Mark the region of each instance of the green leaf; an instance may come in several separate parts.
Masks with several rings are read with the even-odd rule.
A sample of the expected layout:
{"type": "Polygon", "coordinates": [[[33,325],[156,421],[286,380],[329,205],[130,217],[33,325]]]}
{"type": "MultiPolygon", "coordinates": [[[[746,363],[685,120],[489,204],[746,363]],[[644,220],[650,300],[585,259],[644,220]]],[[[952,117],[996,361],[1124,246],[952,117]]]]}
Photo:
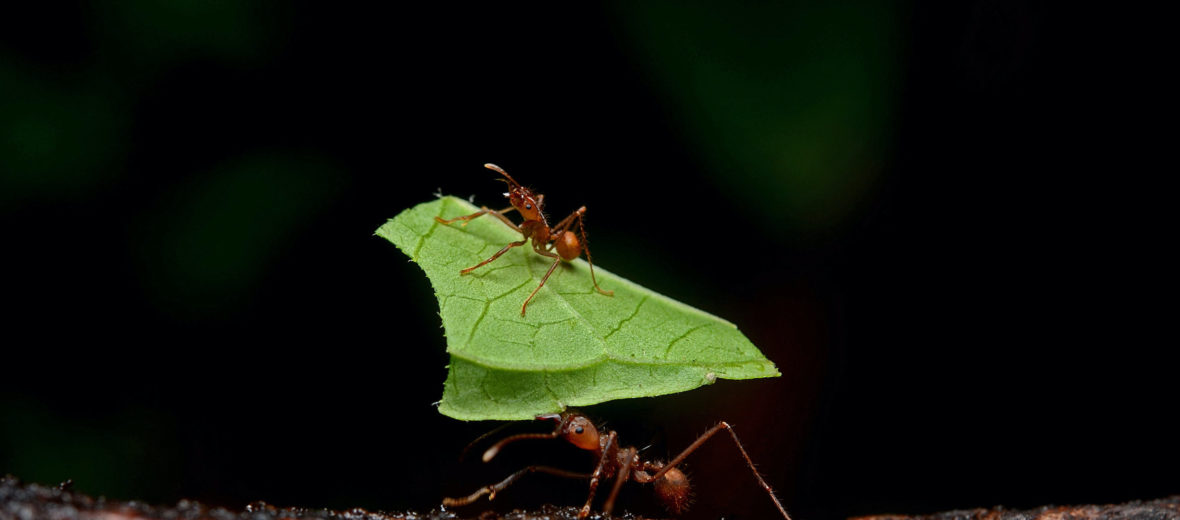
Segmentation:
{"type": "Polygon", "coordinates": [[[424,269],[438,297],[451,360],[439,411],[458,420],[525,420],[540,414],[622,398],[647,397],[689,390],[719,379],[745,379],[780,376],[775,366],[730,322],[653,292],[596,266],[594,270],[603,289],[615,291],[612,297],[595,292],[586,261],[579,259],[559,267],[528,306],[527,316],[520,316],[521,305],[552,263],[534,252],[528,246],[514,248],[492,263],[462,277],[458,272],[487,258],[521,235],[490,215],[476,219],[467,226],[439,224],[433,217],[451,218],[479,211],[475,206],[455,197],[445,197],[406,210],[377,230],[377,234],[391,241],[424,269]]]}

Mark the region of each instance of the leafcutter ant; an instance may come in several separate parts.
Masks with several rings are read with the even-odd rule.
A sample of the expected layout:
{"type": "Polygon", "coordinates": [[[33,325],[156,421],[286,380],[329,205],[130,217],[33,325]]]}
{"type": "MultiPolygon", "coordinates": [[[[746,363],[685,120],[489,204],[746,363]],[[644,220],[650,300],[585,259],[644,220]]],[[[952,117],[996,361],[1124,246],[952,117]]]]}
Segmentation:
{"type": "Polygon", "coordinates": [[[652,483],[658,498],[672,514],[681,514],[688,508],[690,496],[690,486],[687,476],[676,466],[715,434],[724,429],[728,432],[760,485],[765,490],[784,519],[792,520],[770,487],[757,471],[752,461],[729,424],[721,422],[709,429],[678,455],[666,463],[641,459],[635,447],[619,447],[616,431],[599,430],[587,417],[576,411],[567,411],[559,414],[538,415],[537,419],[558,421],[556,428],[551,433],[526,433],[513,435],[500,440],[485,451],[482,458],[484,462],[491,461],[508,443],[529,439],[562,439],[581,449],[595,452],[598,461],[593,473],[580,473],[547,466],[529,466],[514,473],[498,483],[484,487],[465,497],[443,499],[443,505],[449,507],[465,506],[485,495],[490,499],[523,476],[530,473],[544,473],[566,478],[590,480],[589,496],[579,513],[579,518],[586,518],[590,513],[593,500],[600,480],[614,478],[614,483],[602,509],[605,516],[610,516],[616,498],[624,482],[630,480],[643,484],[652,483]]]}
{"type": "Polygon", "coordinates": [[[509,185],[509,191],[504,194],[509,200],[510,207],[497,211],[484,207],[475,213],[450,219],[434,218],[438,222],[444,224],[461,221],[464,227],[471,220],[487,214],[491,214],[522,235],[522,239],[508,244],[489,258],[473,266],[460,271],[461,276],[492,262],[512,248],[524,245],[531,239],[533,251],[541,255],[555,259],[537,286],[522,304],[520,315],[524,316],[528,304],[541,288],[562,260],[571,261],[579,256],[585,250],[594,287],[599,293],[609,296],[613,295],[613,291],[607,291],[600,288],[594,276],[593,266],[585,235],[583,219],[587,207],[582,206],[554,226],[550,226],[543,211],[544,195],[538,194],[516,182],[505,170],[489,162],[485,167],[501,174],[505,178],[500,180],[509,185]],[[518,226],[504,215],[515,209],[523,218],[523,222],[518,226]],[[577,221],[578,235],[569,229],[577,221]]]}

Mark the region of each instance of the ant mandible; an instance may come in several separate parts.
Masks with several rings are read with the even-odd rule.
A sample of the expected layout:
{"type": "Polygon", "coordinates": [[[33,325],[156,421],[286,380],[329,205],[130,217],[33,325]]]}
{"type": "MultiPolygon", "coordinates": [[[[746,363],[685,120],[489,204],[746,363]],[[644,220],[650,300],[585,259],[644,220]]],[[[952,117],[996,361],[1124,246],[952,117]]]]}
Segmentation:
{"type": "Polygon", "coordinates": [[[764,481],[730,425],[725,422],[720,422],[700,436],[687,448],[668,463],[641,460],[635,447],[619,448],[615,430],[600,432],[587,417],[578,412],[570,410],[562,413],[539,415],[537,419],[558,421],[557,427],[551,433],[527,433],[514,435],[504,438],[486,450],[482,458],[484,462],[491,461],[506,444],[525,439],[550,439],[561,438],[579,448],[595,452],[599,462],[592,474],[581,473],[545,466],[529,466],[514,473],[498,483],[484,487],[465,497],[443,499],[443,506],[452,507],[468,505],[486,494],[490,499],[524,475],[536,472],[545,473],[561,477],[590,480],[589,497],[579,513],[579,518],[587,518],[600,480],[614,478],[615,482],[603,506],[603,513],[609,517],[622,484],[629,480],[643,484],[652,482],[657,496],[670,512],[677,515],[683,513],[689,505],[690,485],[687,477],[677,466],[689,455],[715,434],[723,429],[728,432],[760,485],[767,492],[784,519],[792,520],[769,485],[764,481]]]}
{"type": "Polygon", "coordinates": [[[471,220],[487,214],[495,216],[522,235],[522,240],[510,243],[489,258],[474,266],[461,270],[459,274],[464,275],[497,259],[511,248],[525,245],[531,238],[533,250],[538,254],[555,259],[537,286],[524,302],[520,314],[524,316],[528,304],[541,288],[562,260],[571,261],[579,256],[585,250],[594,287],[601,294],[612,296],[614,291],[607,291],[600,288],[594,275],[593,266],[585,235],[583,219],[587,207],[583,206],[550,228],[542,209],[544,195],[538,194],[516,182],[505,170],[488,162],[484,167],[500,173],[506,179],[498,179],[509,185],[509,192],[505,194],[511,205],[507,208],[498,211],[483,207],[475,213],[450,219],[434,218],[443,225],[462,220],[464,227],[471,220]],[[523,218],[523,222],[518,226],[503,214],[517,210],[523,218]],[[580,237],[568,229],[577,220],[580,237]]]}

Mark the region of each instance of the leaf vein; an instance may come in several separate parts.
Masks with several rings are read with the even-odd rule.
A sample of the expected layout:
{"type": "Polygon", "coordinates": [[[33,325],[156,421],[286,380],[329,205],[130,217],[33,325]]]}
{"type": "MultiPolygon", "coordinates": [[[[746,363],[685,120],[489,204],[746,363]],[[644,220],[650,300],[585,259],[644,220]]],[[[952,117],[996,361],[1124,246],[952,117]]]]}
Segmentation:
{"type": "Polygon", "coordinates": [[[486,315],[491,304],[491,301],[485,301],[480,314],[472,326],[467,342],[468,345],[472,344],[475,334],[486,315]]]}
{"type": "Polygon", "coordinates": [[[664,358],[666,359],[675,345],[679,342],[685,339],[694,332],[709,325],[708,323],[703,323],[698,325],[691,328],[676,338],[671,341],[664,354],[664,358]]]}
{"type": "Polygon", "coordinates": [[[530,280],[526,279],[519,284],[498,295],[493,296],[488,302],[489,304],[504,297],[516,292],[520,288],[528,284],[530,280]]]}
{"type": "Polygon", "coordinates": [[[637,316],[642,307],[649,298],[647,295],[644,295],[635,307],[632,313],[627,317],[622,320],[610,331],[603,338],[604,342],[608,340],[614,334],[620,330],[630,321],[637,316]]]}
{"type": "Polygon", "coordinates": [[[565,407],[564,403],[557,393],[553,391],[550,385],[550,373],[547,371],[543,373],[543,377],[542,381],[544,390],[548,393],[555,403],[564,411],[565,407]]]}
{"type": "MultiPolygon", "coordinates": [[[[431,225],[425,234],[420,234],[415,246],[414,251],[411,256],[416,262],[420,257],[420,250],[425,244],[427,239],[432,237],[439,224],[437,220],[431,219],[431,225]]],[[[440,203],[438,216],[441,217],[443,211],[444,205],[440,203]]],[[[403,224],[408,230],[417,234],[414,230],[403,224]]]]}

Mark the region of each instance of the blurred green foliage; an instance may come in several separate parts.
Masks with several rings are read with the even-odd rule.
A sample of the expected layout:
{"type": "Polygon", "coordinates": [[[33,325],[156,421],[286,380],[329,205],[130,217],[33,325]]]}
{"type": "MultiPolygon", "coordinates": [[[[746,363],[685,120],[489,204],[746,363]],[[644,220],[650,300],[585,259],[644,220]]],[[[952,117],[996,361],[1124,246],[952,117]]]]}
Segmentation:
{"type": "Polygon", "coordinates": [[[94,6],[95,24],[106,47],[116,52],[119,60],[142,66],[142,62],[161,61],[173,62],[190,57],[205,57],[233,63],[248,63],[267,56],[282,39],[278,37],[277,6],[255,2],[238,2],[230,0],[157,2],[148,0],[132,0],[117,2],[101,2],[94,6]]]}
{"type": "Polygon", "coordinates": [[[681,122],[685,139],[690,140],[725,195],[749,202],[750,218],[759,217],[769,232],[822,232],[846,217],[873,183],[889,145],[889,132],[898,82],[899,50],[896,5],[876,0],[847,3],[785,3],[621,2],[618,8],[635,56],[681,122]]]}
{"type": "Polygon", "coordinates": [[[212,59],[225,63],[249,63],[265,57],[278,46],[276,11],[260,5],[226,1],[198,2],[154,2],[137,0],[129,2],[101,2],[91,6],[86,34],[80,36],[93,45],[83,61],[65,66],[48,66],[0,51],[0,205],[41,198],[56,198],[92,194],[106,182],[121,177],[130,140],[127,131],[133,118],[128,100],[153,85],[155,76],[188,59],[212,59]]]}
{"type": "Polygon", "coordinates": [[[55,410],[30,400],[0,396],[0,468],[26,481],[53,485],[68,480],[74,480],[83,492],[121,500],[146,499],[166,496],[169,491],[166,487],[177,476],[165,473],[177,466],[172,458],[177,454],[174,444],[177,434],[167,419],[146,408],[122,408],[106,406],[93,409],[84,421],[77,420],[77,414],[67,420],[55,410]]]}
{"type": "Polygon", "coordinates": [[[0,85],[4,89],[0,99],[0,191],[0,204],[10,204],[39,197],[59,198],[83,195],[120,176],[123,156],[127,142],[124,134],[128,115],[121,110],[120,102],[94,82],[53,79],[17,65],[17,60],[8,60],[0,52],[0,85]]]}
{"type": "Polygon", "coordinates": [[[264,271],[287,247],[292,239],[332,201],[341,179],[324,161],[291,155],[261,154],[235,160],[194,176],[167,195],[139,221],[144,227],[135,234],[144,237],[138,255],[146,283],[145,289],[160,306],[183,318],[234,312],[249,301],[252,290],[265,275],[264,271]]]}

